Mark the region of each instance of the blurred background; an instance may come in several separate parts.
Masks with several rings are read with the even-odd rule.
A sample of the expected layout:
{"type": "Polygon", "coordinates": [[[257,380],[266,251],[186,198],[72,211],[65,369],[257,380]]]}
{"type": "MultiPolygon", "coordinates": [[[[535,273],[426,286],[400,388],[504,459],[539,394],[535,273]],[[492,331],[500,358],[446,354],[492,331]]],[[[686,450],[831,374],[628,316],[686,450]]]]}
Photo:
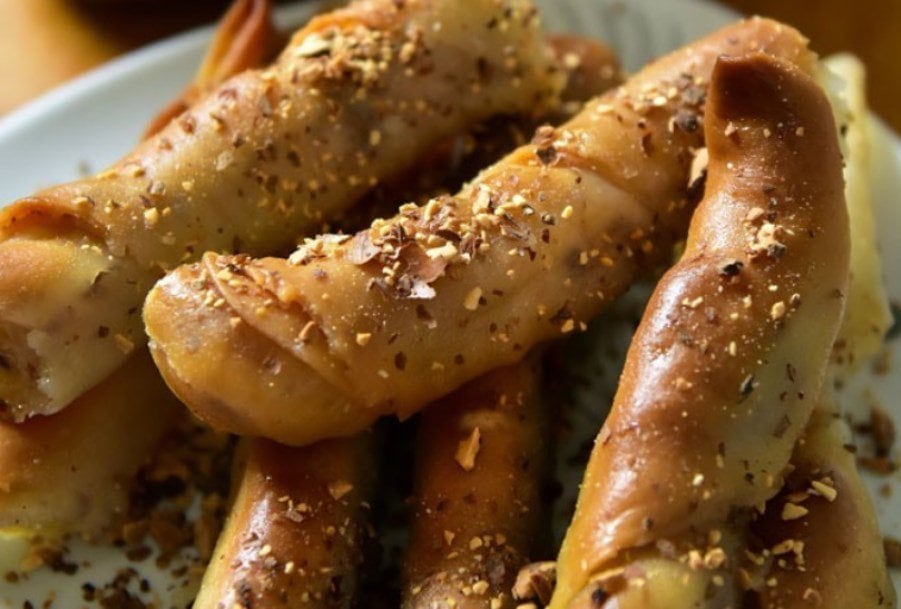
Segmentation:
{"type": "MultiPolygon", "coordinates": [[[[228,5],[228,0],[0,0],[0,75],[4,81],[0,88],[0,116],[60,83],[118,55],[148,43],[217,19],[228,5]]],[[[822,54],[848,49],[860,56],[869,67],[870,105],[899,132],[901,125],[901,0],[722,0],[724,4],[744,13],[756,13],[778,18],[798,27],[814,41],[814,47],[822,54]]]]}

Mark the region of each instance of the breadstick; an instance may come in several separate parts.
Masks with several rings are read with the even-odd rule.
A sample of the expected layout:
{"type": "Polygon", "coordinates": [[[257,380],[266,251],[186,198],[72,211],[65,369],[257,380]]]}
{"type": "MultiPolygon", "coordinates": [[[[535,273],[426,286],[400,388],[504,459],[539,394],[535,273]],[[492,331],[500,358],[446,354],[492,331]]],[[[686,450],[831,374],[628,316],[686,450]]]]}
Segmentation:
{"type": "Polygon", "coordinates": [[[323,438],[357,433],[383,414],[407,415],[494,367],[519,361],[532,345],[573,332],[628,288],[637,276],[669,258],[673,242],[683,234],[692,209],[688,188],[692,152],[704,144],[700,126],[704,86],[718,54],[759,49],[812,68],[814,58],[795,29],[758,17],[728,27],[647,67],[623,86],[587,104],[583,112],[558,129],[541,129],[533,144],[522,147],[486,171],[456,196],[402,207],[400,214],[352,237],[326,236],[309,242],[287,259],[207,255],[200,264],[180,267],[151,290],[144,314],[154,356],[168,383],[198,416],[220,429],[301,445],[323,438]]]}
{"type": "MultiPolygon", "coordinates": [[[[143,348],[128,364],[94,389],[81,396],[66,410],[48,418],[39,418],[19,425],[0,421],[0,531],[16,537],[40,538],[51,545],[61,537],[73,534],[95,539],[112,527],[126,511],[129,484],[139,467],[145,464],[181,414],[180,406],[157,373],[148,354],[143,348]]],[[[174,105],[189,102],[203,88],[212,88],[244,68],[257,67],[247,64],[256,58],[261,65],[260,50],[266,40],[273,38],[267,0],[237,0],[217,30],[213,45],[206,55],[199,73],[187,91],[174,105]]],[[[147,131],[157,131],[167,108],[147,131]]]]}
{"type": "Polygon", "coordinates": [[[229,515],[193,605],[194,609],[304,607],[350,608],[353,599],[358,569],[363,557],[363,543],[368,533],[368,513],[375,468],[371,456],[371,435],[365,434],[357,438],[328,441],[300,449],[281,446],[265,440],[243,439],[236,459],[237,485],[229,515]]]}
{"type": "MultiPolygon", "coordinates": [[[[659,282],[632,343],[610,415],[598,436],[581,489],[577,510],[558,558],[558,585],[551,608],[597,607],[616,592],[603,578],[614,569],[632,566],[630,552],[662,554],[659,543],[687,542],[699,535],[728,538],[735,515],[763,506],[778,490],[793,450],[821,390],[829,354],[841,320],[848,281],[849,233],[838,141],[829,103],[820,87],[798,67],[762,54],[718,60],[708,96],[705,129],[710,159],[705,197],[693,217],[684,256],[659,282]]],[[[705,557],[712,552],[711,570],[719,570],[728,551],[711,546],[698,549],[705,557]]],[[[718,588],[732,603],[737,592],[729,585],[718,588]]]]}
{"type": "Polygon", "coordinates": [[[0,411],[18,422],[32,415],[56,412],[119,366],[145,340],[139,310],[147,291],[166,269],[201,256],[204,251],[242,251],[258,255],[288,250],[295,238],[339,216],[373,186],[412,165],[437,142],[499,112],[526,112],[552,102],[562,85],[538,30],[535,9],[525,0],[476,0],[464,3],[447,0],[361,0],[344,9],[315,18],[299,32],[271,68],[244,73],[228,81],[118,163],[95,177],[45,190],[0,211],[0,411]]]}
{"type": "Polygon", "coordinates": [[[423,414],[418,433],[410,543],[403,561],[404,576],[403,605],[406,609],[429,609],[436,606],[464,609],[489,606],[506,609],[517,605],[510,593],[519,568],[532,559],[540,544],[544,510],[539,493],[549,471],[549,404],[539,393],[540,360],[533,357],[518,365],[491,372],[430,407],[423,414]]]}
{"type": "Polygon", "coordinates": [[[765,512],[752,528],[757,545],[745,565],[748,573],[764,572],[753,579],[757,581],[758,606],[764,609],[787,609],[808,607],[872,609],[895,607],[895,593],[886,566],[879,526],[869,492],[860,477],[853,453],[847,449],[852,440],[846,424],[826,401],[818,405],[792,459],[793,468],[780,494],[768,503],[765,512]]]}

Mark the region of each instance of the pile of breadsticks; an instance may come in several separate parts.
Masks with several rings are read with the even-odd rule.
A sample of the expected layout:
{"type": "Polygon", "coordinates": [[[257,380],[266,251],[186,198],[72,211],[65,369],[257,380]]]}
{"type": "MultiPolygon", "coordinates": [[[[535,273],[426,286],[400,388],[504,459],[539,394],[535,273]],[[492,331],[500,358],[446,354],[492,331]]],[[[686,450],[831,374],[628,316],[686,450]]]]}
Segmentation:
{"type": "Polygon", "coordinates": [[[194,83],[153,121],[136,150],[99,175],[44,190],[0,210],[0,527],[26,540],[101,536],[128,510],[128,483],[186,416],[179,400],[206,426],[239,436],[227,519],[193,605],[197,609],[377,606],[382,591],[361,583],[371,564],[372,517],[387,482],[377,463],[392,448],[373,426],[382,416],[417,417],[407,544],[400,560],[400,605],[412,609],[605,608],[894,607],[895,598],[871,501],[859,478],[845,423],[833,402],[832,378],[877,352],[889,323],[869,204],[862,74],[852,60],[834,61],[847,90],[827,93],[819,83],[835,84],[802,35],[787,25],[756,17],[733,24],[653,62],[623,82],[612,53],[592,40],[546,35],[529,0],[361,0],[312,20],[285,42],[272,26],[266,0],[237,0],[221,26],[194,83]],[[666,268],[635,332],[612,408],[594,444],[573,518],[555,564],[525,565],[553,557],[545,487],[553,463],[555,427],[565,414],[543,384],[543,346],[580,332],[636,283],[666,268]]]}

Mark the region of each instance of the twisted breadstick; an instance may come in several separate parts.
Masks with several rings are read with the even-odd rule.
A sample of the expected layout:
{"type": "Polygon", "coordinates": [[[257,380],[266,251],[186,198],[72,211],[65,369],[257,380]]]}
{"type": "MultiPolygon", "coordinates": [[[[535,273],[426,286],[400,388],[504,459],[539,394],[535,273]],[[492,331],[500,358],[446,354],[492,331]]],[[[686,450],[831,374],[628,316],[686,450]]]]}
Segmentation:
{"type": "Polygon", "coordinates": [[[237,487],[226,524],[222,532],[193,607],[200,609],[214,609],[238,607],[307,607],[350,608],[353,599],[358,568],[363,558],[363,543],[368,535],[368,513],[375,468],[372,463],[371,436],[365,434],[359,438],[328,441],[301,449],[288,448],[263,440],[243,440],[236,457],[237,487]]]}
{"type": "Polygon", "coordinates": [[[296,237],[339,215],[374,184],[414,164],[434,143],[498,112],[522,112],[543,106],[561,87],[538,31],[535,10],[526,0],[479,0],[463,3],[446,0],[361,0],[346,8],[311,20],[269,69],[244,73],[226,83],[110,169],[93,178],[45,190],[0,212],[0,406],[3,414],[16,420],[57,411],[115,369],[144,338],[139,311],[146,292],[165,270],[210,250],[246,251],[258,255],[286,250],[296,237]]]}
{"type": "Polygon", "coordinates": [[[445,606],[461,609],[492,606],[505,609],[516,606],[510,591],[520,567],[531,559],[540,545],[542,517],[541,488],[549,469],[549,404],[539,393],[540,360],[532,358],[514,367],[499,369],[467,385],[424,411],[418,434],[410,544],[404,558],[403,608],[418,609],[445,606]]]}
{"type": "Polygon", "coordinates": [[[489,369],[519,360],[533,344],[574,331],[627,288],[637,275],[669,257],[671,244],[683,232],[692,208],[686,194],[693,151],[703,144],[699,116],[705,83],[717,55],[759,49],[811,67],[814,58],[797,31],[766,19],[752,19],[722,30],[649,66],[624,86],[588,104],[582,113],[558,129],[542,129],[535,140],[488,170],[458,195],[403,208],[400,214],[352,237],[325,236],[306,244],[288,260],[207,255],[201,264],[179,268],[156,286],[145,304],[145,320],[156,360],[168,382],[195,413],[218,428],[300,444],[359,431],[383,414],[407,415],[489,369]]]}
{"type": "MultiPolygon", "coordinates": [[[[733,532],[742,530],[741,514],[761,506],[778,492],[791,454],[821,390],[828,357],[842,315],[848,279],[849,237],[837,136],[828,101],[815,81],[796,67],[762,54],[718,60],[708,96],[705,130],[710,159],[705,197],[693,218],[683,259],[659,282],[632,342],[613,408],[597,440],[581,490],[577,511],[561,550],[553,608],[596,607],[622,590],[622,577],[615,583],[607,576],[626,567],[637,578],[642,560],[669,559],[688,548],[705,557],[700,566],[719,571],[735,545],[733,532]],[[711,541],[699,548],[698,536],[711,541]]],[[[721,572],[713,589],[722,603],[736,603],[737,588],[725,582],[721,572]]],[[[609,606],[674,606],[640,604],[611,600],[609,606]]]]}

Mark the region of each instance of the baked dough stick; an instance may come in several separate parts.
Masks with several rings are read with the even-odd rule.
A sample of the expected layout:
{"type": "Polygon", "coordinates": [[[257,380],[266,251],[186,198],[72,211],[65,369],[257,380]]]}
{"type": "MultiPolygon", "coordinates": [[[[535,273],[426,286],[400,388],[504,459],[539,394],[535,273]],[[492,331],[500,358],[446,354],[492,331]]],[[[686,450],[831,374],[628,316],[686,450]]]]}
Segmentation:
{"type": "Polygon", "coordinates": [[[540,492],[549,470],[549,404],[540,394],[540,359],[534,356],[515,366],[498,369],[468,384],[424,411],[418,432],[410,543],[404,559],[403,607],[407,609],[515,607],[511,592],[519,568],[536,557],[533,553],[540,548],[544,512],[540,492]]]}
{"type": "MultiPolygon", "coordinates": [[[[542,508],[538,494],[548,470],[549,449],[542,432],[547,430],[547,404],[538,395],[540,360],[533,357],[527,362],[491,373],[436,404],[425,413],[418,431],[416,466],[419,490],[414,498],[413,539],[406,556],[408,607],[432,607],[431,600],[455,604],[460,609],[475,601],[484,606],[494,597],[506,607],[512,602],[510,590],[519,567],[531,557],[541,538],[542,508]]],[[[555,37],[551,43],[558,61],[565,69],[569,80],[562,98],[585,100],[610,87],[618,72],[613,54],[599,44],[570,37],[555,37]]],[[[429,172],[441,176],[446,160],[442,159],[429,172]]],[[[486,149],[505,145],[502,139],[486,149]]],[[[484,136],[493,140],[499,135],[489,132],[484,136]]],[[[299,455],[306,449],[294,449],[299,455]]]]}
{"type": "Polygon", "coordinates": [[[212,42],[192,83],[174,100],[155,117],[145,131],[145,137],[149,137],[160,131],[172,120],[228,79],[241,72],[264,65],[275,55],[277,45],[281,42],[272,20],[271,0],[235,0],[219,24],[212,42]]]}
{"type": "Polygon", "coordinates": [[[287,250],[299,234],[308,234],[355,203],[371,186],[416,163],[434,144],[496,113],[526,113],[552,100],[563,83],[552,67],[533,7],[526,0],[420,1],[364,0],[310,21],[269,69],[246,72],[229,81],[120,162],[96,177],[43,191],[0,212],[0,394],[6,415],[17,420],[58,410],[120,365],[134,346],[144,341],[139,310],[147,291],[165,270],[210,250],[239,250],[258,255],[287,250]]]}
{"type": "Polygon", "coordinates": [[[221,429],[297,444],[358,432],[384,413],[405,416],[493,368],[520,360],[533,344],[569,333],[613,301],[637,276],[669,258],[673,241],[683,235],[691,210],[686,193],[693,150],[704,143],[698,124],[706,80],[718,54],[761,49],[812,68],[814,60],[802,36],[787,26],[760,18],[738,23],[650,65],[623,86],[589,103],[584,111],[558,129],[541,129],[535,143],[522,147],[486,171],[455,197],[439,198],[420,207],[407,206],[393,219],[379,222],[350,239],[328,235],[308,243],[288,259],[206,256],[201,264],[179,268],[155,287],[144,308],[154,356],[169,384],[200,417],[221,429]]]}
{"type": "MultiPolygon", "coordinates": [[[[71,534],[94,538],[116,523],[127,507],[127,491],[137,469],[148,461],[164,435],[169,432],[180,414],[180,406],[157,373],[148,353],[142,349],[131,361],[92,390],[82,395],[67,409],[50,417],[35,419],[22,424],[0,421],[0,535],[5,532],[17,538],[39,536],[51,544],[60,537],[71,534]]],[[[268,2],[264,0],[237,0],[218,28],[212,45],[194,82],[180,101],[194,99],[201,89],[212,88],[215,81],[222,82],[253,62],[262,65],[261,45],[273,38],[268,2]]]]}
{"type": "MultiPolygon", "coordinates": [[[[708,95],[705,128],[710,159],[705,197],[693,217],[683,258],[659,282],[631,345],[612,410],[598,437],[582,485],[577,510],[558,558],[558,585],[551,608],[598,607],[614,591],[593,580],[614,568],[641,565],[629,562],[629,553],[650,550],[652,556],[662,553],[656,545],[728,528],[735,514],[760,506],[778,492],[786,467],[822,387],[827,360],[841,320],[848,279],[849,231],[835,123],[826,96],[809,76],[792,65],[761,54],[718,60],[708,95]]],[[[624,606],[612,599],[608,607],[624,606]]]]}
{"type": "Polygon", "coordinates": [[[784,489],[768,503],[764,515],[751,527],[759,546],[750,556],[756,561],[746,565],[751,574],[765,565],[769,568],[760,579],[757,606],[763,609],[787,609],[817,607],[824,609],[862,609],[895,607],[895,593],[887,570],[879,526],[869,493],[860,477],[853,454],[846,448],[852,441],[850,432],[841,417],[827,406],[816,409],[792,459],[793,471],[788,475],[784,489]]]}
{"type": "Polygon", "coordinates": [[[372,459],[373,437],[367,432],[355,438],[327,441],[305,448],[290,448],[260,439],[244,439],[239,446],[235,466],[235,492],[227,520],[193,606],[197,609],[231,609],[235,607],[249,607],[269,609],[299,607],[349,608],[356,584],[356,571],[363,558],[363,543],[369,534],[368,514],[375,469],[372,459]]]}
{"type": "Polygon", "coordinates": [[[63,412],[18,424],[7,422],[0,423],[0,530],[18,529],[26,536],[40,535],[48,541],[67,534],[96,537],[114,523],[127,510],[129,483],[135,473],[146,462],[166,431],[170,429],[180,415],[181,407],[165,386],[145,349],[141,349],[129,362],[100,384],[82,396],[63,412]]]}

